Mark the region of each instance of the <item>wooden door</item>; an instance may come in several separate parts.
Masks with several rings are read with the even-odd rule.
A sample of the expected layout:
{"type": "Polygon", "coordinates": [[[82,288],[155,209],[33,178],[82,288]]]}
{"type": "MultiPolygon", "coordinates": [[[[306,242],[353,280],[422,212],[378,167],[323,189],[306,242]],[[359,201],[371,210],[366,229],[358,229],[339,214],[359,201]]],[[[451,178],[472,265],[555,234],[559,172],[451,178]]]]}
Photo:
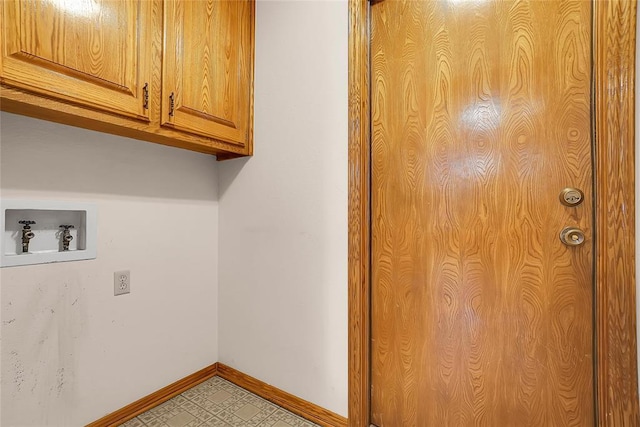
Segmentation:
{"type": "Polygon", "coordinates": [[[135,0],[4,0],[0,6],[0,29],[2,36],[0,63],[0,80],[4,84],[61,100],[112,113],[144,120],[149,120],[147,97],[150,82],[151,34],[150,22],[152,2],[135,0]]]}
{"type": "Polygon", "coordinates": [[[418,426],[589,426],[594,424],[592,244],[591,75],[591,2],[578,0],[386,1],[371,5],[372,211],[372,422],[383,427],[418,426]],[[566,246],[558,237],[565,227],[579,227],[587,237],[581,246],[566,246]],[[566,187],[576,187],[584,192],[584,203],[570,208],[560,203],[559,194],[566,187]]]}
{"type": "Polygon", "coordinates": [[[166,0],[164,17],[165,45],[163,61],[163,79],[162,124],[179,130],[217,139],[243,146],[247,143],[249,136],[249,125],[251,106],[251,82],[253,43],[253,2],[249,0],[203,0],[199,1],[177,0],[166,0]]]}

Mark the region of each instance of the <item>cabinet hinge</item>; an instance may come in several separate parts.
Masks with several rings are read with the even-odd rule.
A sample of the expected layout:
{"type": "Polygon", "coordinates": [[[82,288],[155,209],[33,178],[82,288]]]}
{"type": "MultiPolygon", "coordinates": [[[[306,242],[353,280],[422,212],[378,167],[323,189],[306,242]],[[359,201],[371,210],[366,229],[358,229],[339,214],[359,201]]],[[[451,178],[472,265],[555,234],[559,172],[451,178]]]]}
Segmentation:
{"type": "Polygon", "coordinates": [[[173,117],[174,115],[175,102],[174,97],[174,92],[172,92],[169,97],[170,101],[169,110],[169,116],[173,117]]]}
{"type": "Polygon", "coordinates": [[[143,107],[144,109],[148,109],[149,101],[149,92],[148,83],[145,83],[143,87],[143,107]]]}

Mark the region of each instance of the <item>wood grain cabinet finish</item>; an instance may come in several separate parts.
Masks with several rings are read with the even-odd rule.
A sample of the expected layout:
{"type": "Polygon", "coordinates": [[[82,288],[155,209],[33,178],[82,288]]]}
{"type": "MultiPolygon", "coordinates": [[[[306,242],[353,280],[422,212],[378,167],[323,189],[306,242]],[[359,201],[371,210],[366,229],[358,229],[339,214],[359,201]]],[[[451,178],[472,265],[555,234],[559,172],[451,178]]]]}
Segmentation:
{"type": "Polygon", "coordinates": [[[255,0],[3,0],[0,4],[0,47],[0,109],[7,111],[95,130],[217,155],[219,159],[252,154],[254,25],[255,0]]]}
{"type": "Polygon", "coordinates": [[[221,1],[217,0],[187,1],[167,0],[165,4],[165,46],[163,60],[163,77],[162,124],[187,132],[220,139],[234,144],[245,145],[248,137],[248,122],[250,115],[249,92],[252,8],[248,1],[221,1]]]}
{"type": "Polygon", "coordinates": [[[150,69],[151,51],[148,47],[151,43],[150,20],[151,15],[150,2],[127,0],[120,1],[96,0],[6,0],[1,3],[4,10],[2,70],[2,83],[50,97],[117,114],[144,120],[149,118],[148,103],[145,104],[145,93],[151,81],[150,69]]]}

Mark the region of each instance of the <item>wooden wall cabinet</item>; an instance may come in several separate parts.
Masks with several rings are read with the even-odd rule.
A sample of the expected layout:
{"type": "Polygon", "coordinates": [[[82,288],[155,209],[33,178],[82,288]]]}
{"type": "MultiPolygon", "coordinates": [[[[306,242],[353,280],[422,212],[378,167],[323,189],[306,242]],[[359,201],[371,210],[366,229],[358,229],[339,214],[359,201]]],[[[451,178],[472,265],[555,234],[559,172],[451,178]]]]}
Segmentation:
{"type": "Polygon", "coordinates": [[[165,6],[165,47],[163,52],[162,107],[162,125],[208,137],[218,137],[235,144],[244,144],[247,139],[249,112],[249,104],[238,100],[249,100],[250,75],[247,60],[251,55],[252,7],[248,2],[228,1],[166,1],[165,6]]]}
{"type": "Polygon", "coordinates": [[[254,27],[254,0],[4,0],[0,6],[1,53],[0,58],[0,109],[53,121],[217,155],[226,158],[252,154],[254,27]]]}

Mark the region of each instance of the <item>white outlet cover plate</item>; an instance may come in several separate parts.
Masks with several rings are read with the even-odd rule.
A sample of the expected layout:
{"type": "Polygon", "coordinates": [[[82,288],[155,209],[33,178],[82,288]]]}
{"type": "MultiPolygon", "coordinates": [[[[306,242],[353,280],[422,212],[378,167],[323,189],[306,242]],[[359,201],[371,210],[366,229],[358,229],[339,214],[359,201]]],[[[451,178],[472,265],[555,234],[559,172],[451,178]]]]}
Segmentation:
{"type": "Polygon", "coordinates": [[[7,199],[0,199],[0,242],[0,267],[7,267],[60,262],[93,259],[97,258],[97,204],[84,202],[49,200],[7,199]],[[18,254],[12,253],[8,245],[9,240],[5,238],[7,228],[5,222],[7,210],[70,211],[85,211],[85,248],[66,252],[49,251],[18,254]]]}
{"type": "Polygon", "coordinates": [[[130,293],[131,282],[131,278],[130,271],[126,270],[127,271],[120,271],[114,272],[114,296],[124,295],[130,293]],[[124,282],[120,280],[122,275],[126,277],[124,282]],[[123,284],[126,283],[126,286],[123,290],[120,285],[123,284]]]}

